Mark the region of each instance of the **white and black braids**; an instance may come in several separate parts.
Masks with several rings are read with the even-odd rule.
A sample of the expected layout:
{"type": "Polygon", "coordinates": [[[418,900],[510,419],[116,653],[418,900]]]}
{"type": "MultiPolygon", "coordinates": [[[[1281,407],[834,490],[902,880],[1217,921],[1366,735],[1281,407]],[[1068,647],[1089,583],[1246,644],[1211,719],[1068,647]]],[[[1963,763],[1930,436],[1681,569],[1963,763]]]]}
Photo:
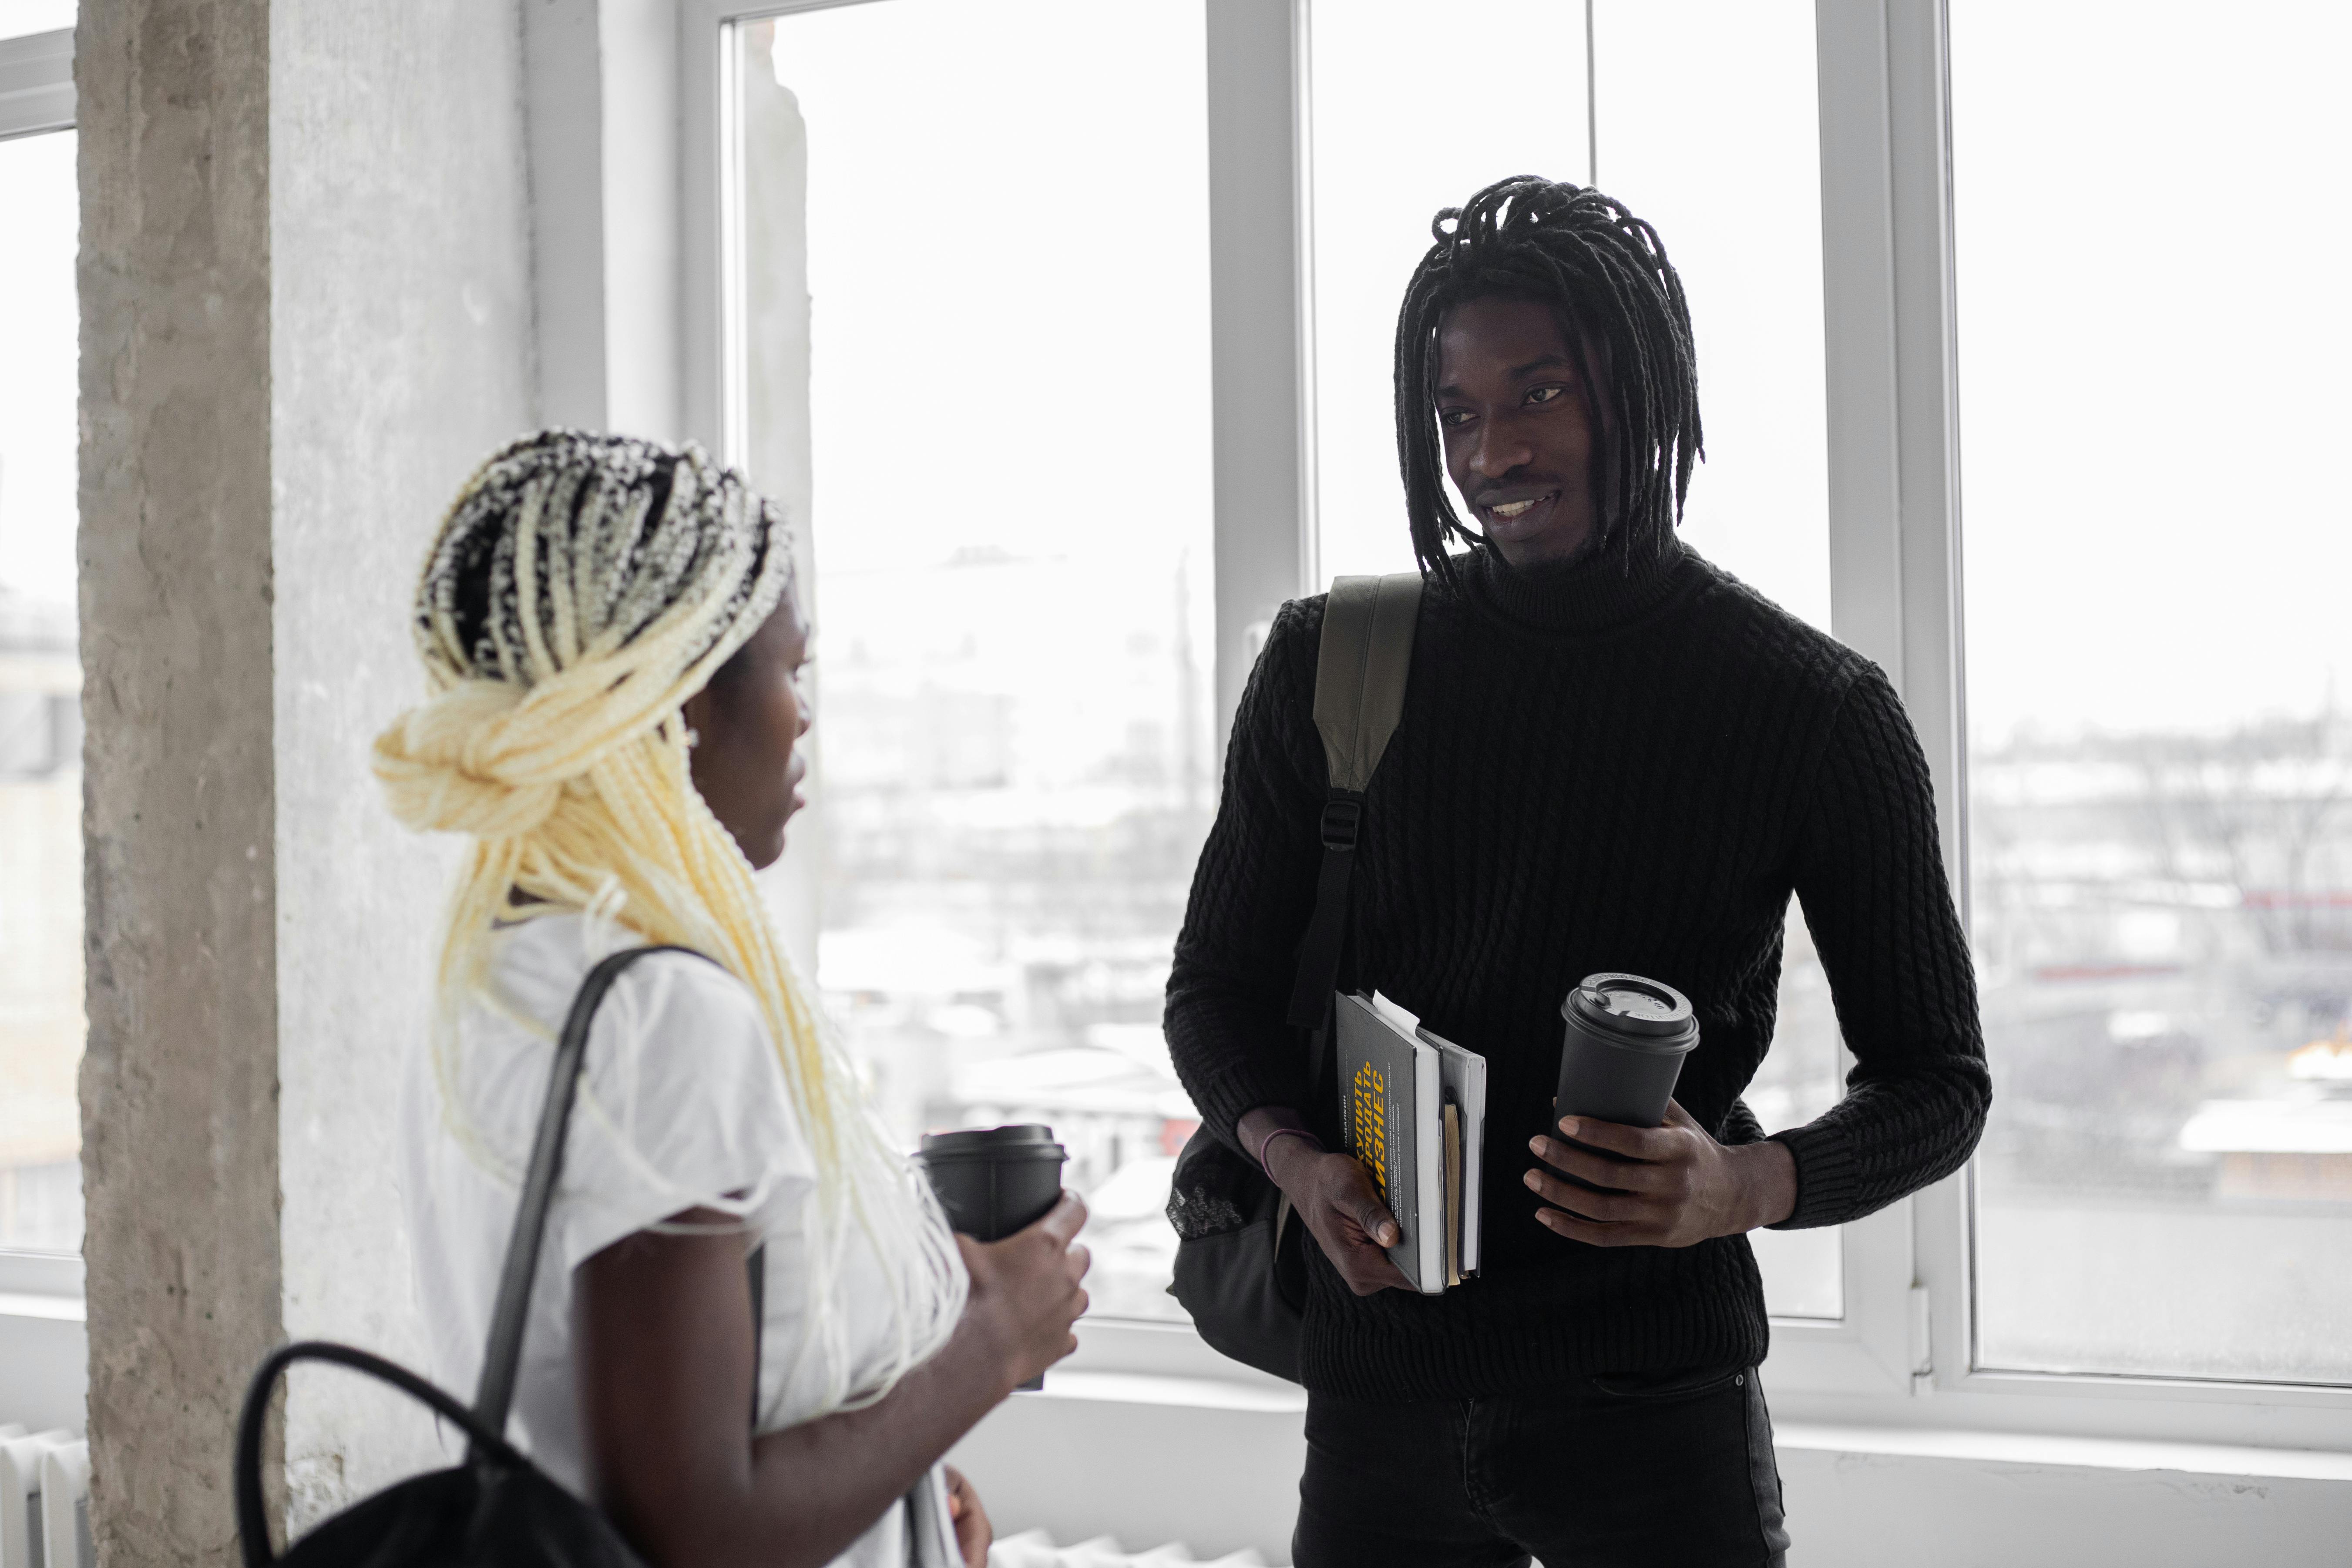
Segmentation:
{"type": "MultiPolygon", "coordinates": [[[[691,446],[679,452],[631,438],[557,429],[525,437],[492,458],[470,482],[426,563],[415,630],[426,664],[447,679],[478,677],[531,684],[534,641],[564,661],[578,658],[578,639],[607,634],[627,644],[687,599],[716,593],[720,600],[696,616],[715,643],[755,629],[791,580],[789,528],[773,505],[691,446]],[[516,577],[522,532],[513,523],[526,512],[535,514],[538,545],[530,595],[516,577]],[[540,612],[533,630],[521,623],[526,597],[540,612]],[[567,566],[572,580],[556,594],[551,574],[567,566]],[[565,624],[575,614],[585,626],[565,624]]],[[[686,646],[678,650],[689,662],[710,649],[686,646]]]]}
{"type": "Polygon", "coordinates": [[[1690,320],[1683,286],[1654,230],[1618,202],[1589,187],[1520,174],[1480,189],[1463,207],[1442,209],[1432,223],[1433,243],[1411,278],[1397,324],[1394,368],[1396,435],[1412,539],[1423,571],[1451,582],[1455,569],[1448,543],[1481,542],[1462,521],[1445,491],[1443,451],[1434,419],[1437,337],[1447,313],[1467,300],[1487,297],[1526,299],[1549,305],[1580,361],[1598,344],[1607,363],[1583,364],[1583,380],[1602,456],[1598,488],[1603,547],[1630,552],[1635,533],[1663,533],[1675,527],[1703,442],[1690,320]]]}
{"type": "Polygon", "coordinates": [[[510,1179],[513,1168],[457,1118],[457,1023],[468,998],[504,1010],[487,986],[490,942],[499,923],[574,910],[708,955],[743,981],[760,1004],[819,1172],[805,1221],[815,1247],[795,1355],[816,1358],[823,1410],[869,1403],[945,1342],[961,1311],[966,1286],[954,1243],[935,1202],[874,1117],[854,1068],[774,937],[749,862],[693,784],[683,706],[761,627],[792,589],[792,531],[780,508],[700,452],[625,437],[551,430],[519,440],[490,458],[462,489],[427,554],[413,626],[431,694],[377,738],[373,765],[393,813],[411,828],[470,835],[443,947],[434,1050],[446,1123],[485,1169],[510,1179]],[[891,1330],[882,1356],[853,1356],[837,1292],[846,1246],[862,1233],[887,1279],[891,1330]]]}

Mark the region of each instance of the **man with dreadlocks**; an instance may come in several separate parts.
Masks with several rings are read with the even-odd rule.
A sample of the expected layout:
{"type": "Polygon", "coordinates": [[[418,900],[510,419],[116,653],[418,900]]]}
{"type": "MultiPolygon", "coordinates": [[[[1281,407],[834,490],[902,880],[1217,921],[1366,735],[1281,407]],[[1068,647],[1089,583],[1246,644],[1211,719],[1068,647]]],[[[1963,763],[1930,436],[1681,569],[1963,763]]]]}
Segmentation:
{"type": "Polygon", "coordinates": [[[1311,709],[1323,598],[1286,605],[1240,702],[1219,816],[1201,858],[1168,992],[1167,1028],[1175,1062],[1209,1129],[1265,1167],[1312,1233],[1301,1358],[1309,1447],[1294,1552],[1300,1568],[1517,1564],[1779,1564],[1788,1540],[1758,1377],[1769,1328],[1748,1229],[1832,1226],[1868,1215],[1961,1166],[1990,1103],[1969,960],[1941,865],[1930,777],[1899,700],[1881,670],[1698,557],[1675,533],[1701,437],[1689,318],[1680,282],[1653,229],[1600,192],[1519,176],[1442,213],[1400,312],[1395,363],[1397,431],[1411,533],[1426,584],[1402,720],[1365,793],[1340,988],[1383,991],[1443,1035],[1485,1054],[1490,1071],[1482,1276],[1432,1298],[1411,1292],[1382,1250],[1398,1231],[1360,1167],[1337,1148],[1336,1092],[1306,1081],[1305,1056],[1285,1020],[1294,961],[1313,902],[1328,773],[1311,709]],[[1553,1119],[1562,998],[1583,975],[1608,970],[1657,977],[1690,997],[1703,1030],[1659,1129],[1553,1119]],[[1792,893],[1802,901],[1855,1063],[1845,1099],[1813,1122],[1768,1137],[1741,1099],[1772,1037],[1784,918],[1792,893]]]}

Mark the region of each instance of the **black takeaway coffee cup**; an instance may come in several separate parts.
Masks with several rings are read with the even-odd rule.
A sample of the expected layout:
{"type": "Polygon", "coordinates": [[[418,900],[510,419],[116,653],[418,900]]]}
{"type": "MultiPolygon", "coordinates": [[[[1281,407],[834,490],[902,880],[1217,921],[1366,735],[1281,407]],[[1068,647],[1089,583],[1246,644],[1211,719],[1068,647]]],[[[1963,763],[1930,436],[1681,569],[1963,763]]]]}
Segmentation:
{"type": "Polygon", "coordinates": [[[1633,974],[1604,973],[1587,976],[1568,996],[1561,1008],[1566,1026],[1557,1089],[1555,1117],[1576,1116],[1641,1127],[1661,1125],[1685,1058],[1699,1041],[1699,1029],[1689,1000],[1669,985],[1633,974]]]}
{"type": "MultiPolygon", "coordinates": [[[[953,1230],[986,1243],[1000,1240],[1044,1218],[1059,1201],[1066,1152],[1048,1126],[1036,1123],[925,1134],[917,1155],[953,1230]]],[[[1042,1388],[1042,1378],[1022,1386],[1032,1389],[1042,1388]]]]}

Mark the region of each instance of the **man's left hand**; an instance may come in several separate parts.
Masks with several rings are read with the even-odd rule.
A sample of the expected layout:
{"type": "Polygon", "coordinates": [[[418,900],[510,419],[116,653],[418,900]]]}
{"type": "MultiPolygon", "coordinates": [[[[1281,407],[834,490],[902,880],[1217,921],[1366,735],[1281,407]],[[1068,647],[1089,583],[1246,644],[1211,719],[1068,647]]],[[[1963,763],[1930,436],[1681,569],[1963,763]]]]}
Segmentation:
{"type": "Polygon", "coordinates": [[[1741,1233],[1784,1219],[1795,1209],[1796,1186],[1793,1159],[1785,1144],[1775,1141],[1728,1146],[1717,1142],[1676,1102],[1670,1102],[1664,1121],[1658,1128],[1642,1128],[1578,1117],[1562,1118],[1559,1131],[1583,1149],[1547,1136],[1531,1140],[1530,1149],[1546,1166],[1528,1171],[1526,1184],[1553,1206],[1538,1210],[1538,1220],[1561,1236],[1600,1246],[1686,1247],[1713,1237],[1741,1233]],[[1556,1172],[1577,1177],[1596,1191],[1562,1179],[1556,1172]]]}

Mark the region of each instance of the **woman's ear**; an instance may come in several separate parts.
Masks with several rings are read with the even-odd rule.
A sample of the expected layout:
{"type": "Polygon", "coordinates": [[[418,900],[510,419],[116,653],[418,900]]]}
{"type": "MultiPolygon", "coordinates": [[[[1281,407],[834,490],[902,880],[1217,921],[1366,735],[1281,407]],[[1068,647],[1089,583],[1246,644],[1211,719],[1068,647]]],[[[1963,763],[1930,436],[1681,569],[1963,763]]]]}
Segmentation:
{"type": "Polygon", "coordinates": [[[688,744],[693,745],[708,730],[712,710],[710,686],[707,684],[688,698],[682,705],[682,713],[688,733],[688,744]]]}

